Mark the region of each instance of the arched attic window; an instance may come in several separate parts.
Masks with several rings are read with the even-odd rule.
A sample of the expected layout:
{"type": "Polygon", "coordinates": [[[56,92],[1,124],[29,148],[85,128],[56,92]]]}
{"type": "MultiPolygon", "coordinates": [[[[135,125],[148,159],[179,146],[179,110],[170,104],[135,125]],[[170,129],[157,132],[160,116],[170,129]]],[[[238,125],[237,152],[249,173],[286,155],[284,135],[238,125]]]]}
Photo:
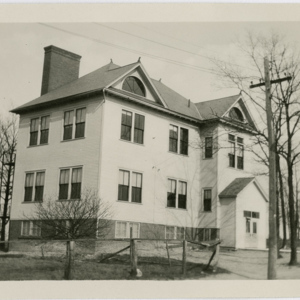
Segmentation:
{"type": "Polygon", "coordinates": [[[146,95],[145,87],[144,86],[142,82],[138,78],[131,76],[130,76],[126,78],[123,84],[122,89],[138,95],[145,97],[146,95]]]}
{"type": "Polygon", "coordinates": [[[243,114],[242,113],[238,108],[234,107],[230,110],[229,114],[230,118],[231,118],[238,121],[243,122],[244,120],[243,114]]]}

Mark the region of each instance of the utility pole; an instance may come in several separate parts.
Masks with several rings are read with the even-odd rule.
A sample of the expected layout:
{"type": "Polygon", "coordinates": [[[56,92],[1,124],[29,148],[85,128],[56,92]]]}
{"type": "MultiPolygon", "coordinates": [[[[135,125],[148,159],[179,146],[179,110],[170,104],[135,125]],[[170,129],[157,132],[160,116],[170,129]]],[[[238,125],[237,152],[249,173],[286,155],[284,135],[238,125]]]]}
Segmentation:
{"type": "Polygon", "coordinates": [[[274,127],[272,114],[271,97],[271,83],[277,83],[291,79],[291,76],[270,81],[269,68],[269,61],[266,56],[264,59],[264,64],[265,82],[260,83],[255,85],[251,84],[250,88],[265,86],[266,102],[266,107],[267,123],[268,133],[269,155],[269,243],[268,266],[268,279],[276,279],[276,271],[277,249],[277,243],[276,214],[276,151],[275,146],[274,127]]]}

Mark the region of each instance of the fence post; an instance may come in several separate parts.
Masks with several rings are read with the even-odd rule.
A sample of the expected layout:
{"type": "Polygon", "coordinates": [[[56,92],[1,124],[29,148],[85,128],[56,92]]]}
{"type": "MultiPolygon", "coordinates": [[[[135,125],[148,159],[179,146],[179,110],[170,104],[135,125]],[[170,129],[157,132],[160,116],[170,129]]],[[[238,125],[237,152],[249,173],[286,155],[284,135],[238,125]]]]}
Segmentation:
{"type": "Polygon", "coordinates": [[[130,252],[131,270],[131,274],[132,276],[136,276],[137,274],[137,261],[138,255],[137,257],[136,241],[133,239],[132,234],[132,228],[130,228],[130,252]]]}
{"type": "Polygon", "coordinates": [[[213,272],[216,272],[218,264],[219,256],[220,248],[220,244],[217,244],[216,247],[215,257],[215,261],[213,267],[213,272]]]}
{"type": "Polygon", "coordinates": [[[187,247],[187,241],[185,240],[183,240],[183,246],[182,261],[182,273],[185,277],[186,273],[186,263],[187,247]]]}

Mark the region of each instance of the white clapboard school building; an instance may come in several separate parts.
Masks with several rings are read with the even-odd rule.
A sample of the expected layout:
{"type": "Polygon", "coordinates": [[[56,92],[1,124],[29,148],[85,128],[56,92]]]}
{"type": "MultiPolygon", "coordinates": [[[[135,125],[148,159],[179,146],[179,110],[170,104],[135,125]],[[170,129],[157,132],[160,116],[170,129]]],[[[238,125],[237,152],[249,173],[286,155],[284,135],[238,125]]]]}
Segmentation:
{"type": "Polygon", "coordinates": [[[235,248],[265,248],[267,237],[267,210],[268,204],[265,194],[253,174],[253,160],[249,152],[244,151],[244,147],[255,132],[255,123],[246,105],[240,95],[198,103],[193,103],[159,81],[151,78],[140,61],[123,66],[118,66],[112,62],[86,75],[79,78],[80,55],[49,45],[45,49],[41,96],[13,110],[20,117],[10,230],[10,240],[36,238],[42,233],[33,222],[23,218],[34,208],[34,203],[55,195],[54,201],[71,201],[78,198],[85,188],[97,190],[102,201],[111,203],[114,214],[108,238],[128,238],[131,227],[135,237],[177,239],[192,238],[200,241],[221,238],[223,246],[235,248]]]}

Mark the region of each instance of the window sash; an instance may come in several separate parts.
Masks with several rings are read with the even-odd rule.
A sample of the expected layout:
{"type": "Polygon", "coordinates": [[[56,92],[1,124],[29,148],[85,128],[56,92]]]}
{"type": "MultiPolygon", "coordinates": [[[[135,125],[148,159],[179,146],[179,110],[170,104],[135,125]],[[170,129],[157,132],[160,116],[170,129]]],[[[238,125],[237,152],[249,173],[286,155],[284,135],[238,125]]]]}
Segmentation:
{"type": "Polygon", "coordinates": [[[39,202],[43,201],[43,198],[44,186],[36,186],[35,189],[35,201],[39,202]]]}
{"type": "Polygon", "coordinates": [[[64,131],[63,140],[67,140],[72,139],[73,125],[73,121],[74,111],[72,110],[73,111],[68,111],[64,113],[64,131]]]}
{"type": "Polygon", "coordinates": [[[166,234],[165,235],[166,239],[175,239],[175,227],[173,226],[166,226],[166,230],[165,228],[166,232],[165,230],[166,234]]]}
{"type": "Polygon", "coordinates": [[[257,234],[257,222],[253,222],[252,225],[253,223],[252,227],[253,225],[253,234],[257,234]]]}
{"type": "Polygon", "coordinates": [[[76,124],[79,123],[85,123],[86,119],[86,108],[80,108],[82,109],[77,109],[76,112],[76,124]]]}
{"type": "Polygon", "coordinates": [[[116,238],[126,238],[127,226],[127,222],[121,222],[117,221],[116,224],[116,232],[115,234],[116,238]]]}
{"type": "Polygon", "coordinates": [[[211,211],[212,197],[212,193],[211,189],[206,189],[208,190],[204,190],[203,203],[204,211],[211,211]]]}
{"type": "Polygon", "coordinates": [[[188,155],[188,130],[184,128],[180,128],[180,154],[188,155]]]}
{"type": "Polygon", "coordinates": [[[120,184],[118,186],[118,200],[123,201],[128,201],[129,199],[129,186],[120,184]]]}
{"type": "Polygon", "coordinates": [[[82,179],[82,168],[73,168],[72,171],[72,183],[81,183],[82,179]]]}
{"type": "Polygon", "coordinates": [[[135,114],[135,118],[134,133],[134,142],[136,143],[143,144],[144,140],[144,125],[145,117],[143,115],[135,114]]]}
{"type": "Polygon", "coordinates": [[[72,183],[71,186],[71,199],[80,199],[81,197],[81,182],[75,182],[77,183],[72,183]]]}
{"type": "Polygon", "coordinates": [[[128,111],[122,110],[121,128],[121,139],[131,141],[131,137],[132,119],[132,113],[128,111]]]}
{"type": "Polygon", "coordinates": [[[80,138],[84,137],[85,133],[85,122],[81,123],[76,123],[75,132],[75,138],[80,138]]]}
{"type": "Polygon", "coordinates": [[[49,133],[49,129],[44,129],[46,130],[41,130],[40,139],[40,144],[46,144],[48,143],[49,133]]]}
{"type": "Polygon", "coordinates": [[[212,137],[206,137],[205,140],[205,158],[212,158],[212,137]]]}
{"type": "Polygon", "coordinates": [[[170,125],[169,130],[169,151],[178,153],[177,152],[178,148],[177,149],[178,141],[178,127],[173,125],[170,125]]]}
{"type": "Polygon", "coordinates": [[[132,186],[131,201],[137,203],[141,203],[142,199],[142,188],[140,188],[132,186]]]}
{"type": "Polygon", "coordinates": [[[60,184],[59,187],[59,200],[67,200],[68,198],[68,188],[69,184],[68,183],[66,184],[60,184]]]}
{"type": "Polygon", "coordinates": [[[22,231],[21,235],[24,236],[29,236],[30,234],[30,221],[22,221],[22,231]]]}

